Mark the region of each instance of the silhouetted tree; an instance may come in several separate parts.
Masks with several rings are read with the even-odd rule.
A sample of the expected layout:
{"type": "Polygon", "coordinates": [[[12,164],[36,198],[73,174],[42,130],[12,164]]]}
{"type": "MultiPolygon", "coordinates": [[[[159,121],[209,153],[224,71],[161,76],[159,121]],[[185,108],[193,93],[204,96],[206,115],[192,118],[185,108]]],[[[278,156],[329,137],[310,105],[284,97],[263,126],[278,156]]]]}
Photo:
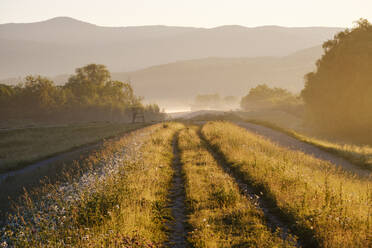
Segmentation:
{"type": "Polygon", "coordinates": [[[264,84],[259,85],[250,89],[249,93],[241,99],[240,105],[242,109],[248,111],[248,110],[267,109],[280,108],[284,110],[291,107],[291,105],[296,105],[300,104],[301,100],[296,96],[292,93],[285,89],[279,88],[271,88],[264,84]]]}
{"type": "Polygon", "coordinates": [[[305,87],[302,93],[303,98],[306,104],[307,116],[310,121],[317,126],[326,130],[349,135],[353,135],[357,133],[365,133],[372,125],[372,26],[366,19],[360,19],[355,28],[338,33],[333,39],[328,41],[323,44],[324,54],[316,64],[316,71],[310,73],[305,76],[305,87]]]}
{"type": "Polygon", "coordinates": [[[112,81],[110,73],[104,65],[91,64],[84,67],[76,69],[76,73],[70,77],[67,83],[63,86],[55,86],[51,80],[40,76],[28,76],[23,83],[16,86],[0,85],[0,114],[2,118],[10,118],[53,119],[86,120],[97,121],[101,120],[119,121],[129,117],[131,110],[134,108],[142,112],[149,112],[153,116],[164,116],[159,111],[159,107],[156,105],[143,106],[142,102],[142,98],[135,95],[133,89],[130,84],[118,81],[112,81]]]}

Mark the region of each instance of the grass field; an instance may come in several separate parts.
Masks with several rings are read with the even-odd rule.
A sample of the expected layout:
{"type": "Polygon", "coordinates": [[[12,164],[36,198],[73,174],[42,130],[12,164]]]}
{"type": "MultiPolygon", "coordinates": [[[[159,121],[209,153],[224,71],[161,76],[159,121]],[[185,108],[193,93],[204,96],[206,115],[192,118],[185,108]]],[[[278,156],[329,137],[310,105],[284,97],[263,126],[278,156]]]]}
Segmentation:
{"type": "Polygon", "coordinates": [[[279,237],[279,233],[272,233],[266,224],[262,212],[255,207],[254,203],[241,194],[236,182],[227,174],[222,170],[207,149],[205,144],[201,141],[197,134],[197,127],[182,130],[179,138],[180,140],[179,145],[182,155],[182,161],[184,168],[186,187],[186,196],[189,212],[189,222],[192,229],[188,238],[192,247],[295,247],[292,240],[284,240],[279,237]]]}
{"type": "Polygon", "coordinates": [[[328,248],[351,247],[372,247],[372,184],[370,178],[361,178],[341,170],[334,165],[305,154],[280,147],[231,123],[218,121],[207,123],[201,127],[172,122],[153,125],[134,131],[118,140],[106,141],[102,148],[90,154],[87,158],[77,161],[73,174],[67,172],[63,183],[43,184],[37,191],[25,193],[6,225],[0,231],[0,244],[4,247],[76,247],[176,247],[174,236],[181,227],[185,229],[186,243],[179,247],[289,247],[324,247],[328,248]],[[183,198],[174,197],[174,192],[184,194],[183,198]],[[177,214],[182,212],[187,216],[184,220],[177,214]],[[178,204],[180,200],[185,204],[178,204]]]}
{"type": "Polygon", "coordinates": [[[172,151],[172,141],[174,133],[181,128],[182,124],[170,124],[164,125],[159,124],[136,132],[116,142],[110,142],[100,151],[81,162],[85,166],[89,166],[93,169],[68,184],[56,185],[46,185],[43,190],[48,194],[36,193],[37,199],[25,194],[25,204],[22,209],[22,214],[14,217],[3,234],[3,240],[17,247],[63,247],[67,246],[74,247],[158,247],[166,240],[166,231],[165,220],[170,218],[170,212],[164,207],[168,201],[167,197],[172,175],[171,165],[173,156],[172,151]],[[104,166],[101,170],[92,168],[100,168],[99,164],[104,166]]]}
{"type": "Polygon", "coordinates": [[[0,173],[21,168],[31,163],[78,147],[83,145],[95,143],[105,138],[113,137],[118,135],[138,128],[144,126],[143,124],[122,124],[100,123],[87,123],[85,124],[73,124],[65,126],[56,127],[24,128],[12,130],[0,130],[0,173]]]}
{"type": "Polygon", "coordinates": [[[280,126],[267,121],[249,120],[249,122],[256,124],[262,125],[282,132],[287,134],[299,140],[315,146],[319,148],[330,152],[344,158],[354,164],[360,167],[365,169],[372,170],[372,147],[367,145],[359,145],[336,142],[330,141],[324,138],[319,138],[313,137],[309,134],[304,131],[296,131],[292,129],[284,128],[280,126]]]}
{"type": "Polygon", "coordinates": [[[358,179],[352,175],[338,169],[333,165],[323,162],[305,154],[282,148],[247,131],[232,124],[224,122],[207,123],[203,128],[202,133],[215,150],[222,154],[230,164],[232,169],[246,181],[262,190],[267,198],[271,199],[292,224],[299,230],[298,234],[307,236],[309,240],[313,238],[315,243],[322,247],[370,247],[372,243],[372,233],[371,229],[372,219],[372,186],[371,181],[358,179]]]}
{"type": "Polygon", "coordinates": [[[239,121],[244,121],[268,127],[287,134],[294,138],[315,146],[321,149],[332,153],[339,156],[364,169],[372,170],[372,147],[369,145],[354,144],[349,141],[335,139],[335,138],[327,137],[323,134],[322,134],[305,126],[301,118],[282,111],[268,110],[259,110],[261,111],[241,112],[235,112],[218,115],[214,114],[198,116],[193,119],[196,120],[211,121],[216,120],[239,121]]]}

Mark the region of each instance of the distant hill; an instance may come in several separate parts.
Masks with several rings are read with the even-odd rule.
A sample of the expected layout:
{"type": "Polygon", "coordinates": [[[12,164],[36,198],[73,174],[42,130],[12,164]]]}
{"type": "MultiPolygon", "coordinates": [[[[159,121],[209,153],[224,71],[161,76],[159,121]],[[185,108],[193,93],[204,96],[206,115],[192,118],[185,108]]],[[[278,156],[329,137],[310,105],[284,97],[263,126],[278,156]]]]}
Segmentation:
{"type": "MultiPolygon", "coordinates": [[[[288,56],[278,57],[234,58],[208,58],[182,61],[166,64],[154,66],[144,69],[131,72],[112,73],[112,78],[116,80],[126,81],[130,80],[137,94],[144,96],[147,101],[160,103],[163,106],[185,106],[189,104],[197,94],[214,93],[218,93],[224,96],[229,95],[242,96],[248,93],[249,89],[261,83],[265,83],[271,86],[281,87],[286,88],[294,92],[299,92],[303,87],[303,79],[305,74],[314,70],[316,60],[320,58],[323,52],[321,45],[296,52],[288,56]]],[[[57,84],[64,84],[69,77],[68,73],[50,78],[57,84]]],[[[20,78],[12,78],[5,80],[0,80],[0,83],[14,84],[20,81],[20,78]]]]}
{"type": "MultiPolygon", "coordinates": [[[[70,74],[76,68],[89,63],[99,63],[107,65],[111,71],[130,71],[137,70],[151,66],[179,61],[210,57],[232,58],[245,57],[286,56],[299,50],[319,45],[343,29],[322,27],[292,28],[269,26],[251,28],[239,26],[225,26],[213,28],[172,27],[164,26],[120,27],[103,27],[83,22],[67,17],[59,17],[50,20],[34,23],[0,24],[0,79],[23,76],[30,74],[40,74],[50,76],[66,73],[70,74]]],[[[244,59],[247,63],[251,60],[244,59]]]]}
{"type": "Polygon", "coordinates": [[[271,86],[281,87],[286,88],[294,92],[299,92],[303,87],[303,79],[305,74],[314,70],[316,60],[320,58],[323,52],[321,47],[317,46],[294,53],[288,56],[280,57],[235,58],[209,58],[194,60],[183,61],[156,66],[145,69],[127,73],[114,73],[112,78],[120,80],[131,80],[137,94],[145,96],[146,100],[159,102],[166,106],[166,102],[175,103],[188,102],[199,93],[218,93],[225,96],[229,95],[242,96],[248,93],[249,89],[260,83],[265,83],[271,86]]]}

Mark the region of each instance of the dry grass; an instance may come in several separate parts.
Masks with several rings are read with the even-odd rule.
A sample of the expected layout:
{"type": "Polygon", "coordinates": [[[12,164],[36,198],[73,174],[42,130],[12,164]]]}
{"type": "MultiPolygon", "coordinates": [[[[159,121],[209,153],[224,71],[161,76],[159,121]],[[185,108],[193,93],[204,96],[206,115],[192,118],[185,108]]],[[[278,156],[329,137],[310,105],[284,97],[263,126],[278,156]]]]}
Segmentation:
{"type": "Polygon", "coordinates": [[[271,233],[270,229],[265,225],[263,213],[254,206],[254,202],[250,201],[241,194],[237,185],[232,178],[221,169],[198,136],[195,127],[182,130],[179,136],[179,146],[182,154],[181,159],[185,176],[187,204],[190,213],[189,218],[189,222],[192,229],[188,238],[189,241],[193,247],[293,247],[292,242],[283,240],[279,238],[278,233],[271,233]]]}
{"type": "Polygon", "coordinates": [[[330,141],[324,138],[317,138],[307,134],[303,131],[296,131],[291,129],[283,128],[277,125],[268,122],[262,121],[252,120],[248,122],[250,122],[268,127],[273,129],[279,131],[283,132],[299,140],[318,147],[322,149],[330,152],[344,158],[354,164],[360,167],[365,169],[372,170],[372,147],[367,145],[359,145],[343,143],[339,143],[330,141]]]}
{"type": "Polygon", "coordinates": [[[171,218],[168,203],[168,191],[170,187],[173,173],[172,166],[172,140],[175,133],[184,126],[180,124],[168,123],[170,124],[159,124],[136,132],[115,142],[108,142],[102,150],[92,155],[82,162],[82,166],[91,168],[88,173],[79,176],[77,180],[72,180],[67,184],[46,185],[43,190],[32,197],[25,195],[23,205],[20,205],[20,212],[12,218],[7,227],[2,233],[1,242],[5,241],[15,247],[159,247],[167,238],[167,230],[165,222],[171,218]]]}
{"type": "Polygon", "coordinates": [[[360,179],[337,168],[333,165],[299,152],[292,151],[278,146],[269,141],[264,139],[237,126],[226,122],[212,122],[206,124],[201,131],[211,145],[224,156],[234,170],[241,175],[244,180],[263,190],[265,197],[272,199],[298,230],[301,235],[313,235],[320,247],[372,247],[372,185],[370,179],[360,179]]]}
{"type": "Polygon", "coordinates": [[[275,123],[276,125],[290,129],[297,130],[302,130],[303,128],[303,119],[300,117],[283,111],[277,110],[256,110],[258,111],[242,112],[236,112],[237,115],[246,120],[253,120],[264,123],[275,123]]]}
{"type": "Polygon", "coordinates": [[[122,124],[100,123],[90,123],[86,124],[73,124],[64,126],[56,127],[27,128],[12,130],[0,130],[0,173],[21,168],[31,163],[78,147],[83,145],[95,143],[105,138],[116,136],[121,134],[145,126],[142,124],[122,124]]]}

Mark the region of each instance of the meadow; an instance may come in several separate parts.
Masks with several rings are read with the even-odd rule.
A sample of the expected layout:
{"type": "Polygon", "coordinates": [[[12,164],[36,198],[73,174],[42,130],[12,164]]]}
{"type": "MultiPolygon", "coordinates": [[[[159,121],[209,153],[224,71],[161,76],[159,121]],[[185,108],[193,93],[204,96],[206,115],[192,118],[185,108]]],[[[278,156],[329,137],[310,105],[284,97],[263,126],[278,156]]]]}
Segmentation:
{"type": "Polygon", "coordinates": [[[278,146],[273,143],[230,123],[224,122],[213,122],[205,125],[202,130],[203,135],[213,148],[223,156],[237,175],[247,182],[262,190],[264,196],[270,200],[277,206],[279,213],[285,217],[296,228],[298,236],[304,236],[308,242],[315,246],[326,247],[371,247],[372,195],[370,178],[359,178],[352,174],[344,171],[329,163],[314,158],[299,152],[292,151],[278,146]]]}
{"type": "Polygon", "coordinates": [[[186,200],[189,213],[189,224],[192,229],[188,238],[192,247],[295,247],[295,237],[288,237],[287,240],[281,238],[281,230],[272,231],[267,225],[262,211],[255,206],[255,202],[241,193],[239,187],[232,177],[225,173],[218,163],[209,152],[206,145],[199,137],[197,127],[182,130],[179,137],[180,138],[179,145],[182,155],[183,170],[184,170],[186,186],[186,200]]]}
{"type": "Polygon", "coordinates": [[[104,142],[102,147],[85,158],[75,161],[73,171],[66,171],[64,181],[41,184],[39,188],[25,193],[13,212],[8,215],[8,221],[0,231],[0,244],[4,247],[173,247],[181,243],[174,238],[180,229],[185,230],[185,239],[180,247],[370,247],[372,243],[372,190],[371,178],[357,176],[328,163],[297,151],[288,150],[231,123],[223,121],[212,121],[201,126],[177,122],[165,122],[141,128],[119,138],[104,142]],[[181,194],[181,198],[174,198],[174,192],[181,194]],[[184,213],[185,219],[180,218],[179,213],[184,213]]]}
{"type": "Polygon", "coordinates": [[[135,132],[117,141],[107,142],[101,150],[96,152],[80,163],[80,167],[90,167],[88,171],[78,176],[74,175],[66,175],[72,179],[64,184],[46,184],[37,192],[31,192],[24,195],[24,205],[19,205],[18,214],[11,216],[7,228],[3,229],[2,240],[15,247],[112,247],[124,246],[145,247],[156,247],[165,240],[165,219],[169,218],[169,211],[163,211],[164,207],[167,202],[167,194],[172,176],[171,164],[172,160],[172,143],[173,133],[183,125],[179,124],[171,124],[164,126],[159,124],[135,132]]]}
{"type": "Polygon", "coordinates": [[[99,122],[93,123],[72,124],[61,126],[21,128],[6,130],[8,129],[0,130],[0,173],[12,170],[19,169],[39,160],[47,158],[63,152],[69,151],[84,145],[94,144],[105,139],[111,138],[132,130],[142,127],[144,124],[123,124],[115,123],[99,122]]]}
{"type": "Polygon", "coordinates": [[[303,128],[296,127],[292,128],[288,125],[284,124],[280,125],[274,120],[269,121],[256,119],[252,119],[247,121],[248,122],[268,127],[273,129],[284,133],[290,135],[290,136],[299,140],[315,146],[319,148],[332,153],[339,156],[364,169],[372,170],[372,149],[371,145],[364,144],[354,144],[350,142],[342,141],[337,141],[328,137],[324,137],[324,135],[320,135],[303,128]]]}

